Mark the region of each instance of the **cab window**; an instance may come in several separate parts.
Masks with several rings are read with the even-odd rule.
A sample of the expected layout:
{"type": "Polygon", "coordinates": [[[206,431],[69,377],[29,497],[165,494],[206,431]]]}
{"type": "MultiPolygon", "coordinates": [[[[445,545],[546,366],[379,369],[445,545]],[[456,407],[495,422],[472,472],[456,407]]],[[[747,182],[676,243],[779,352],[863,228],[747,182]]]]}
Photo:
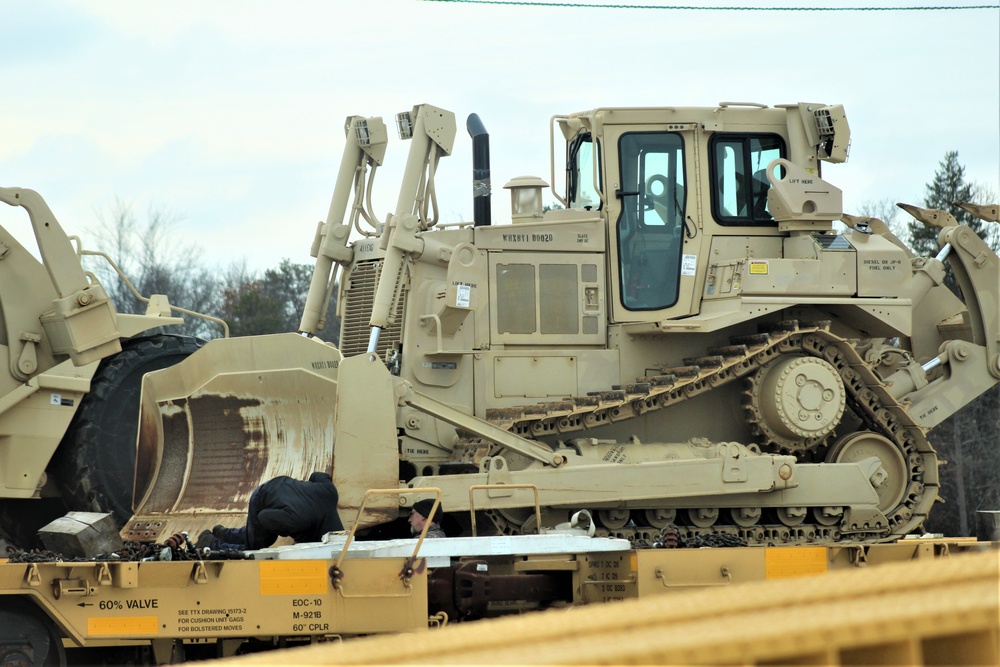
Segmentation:
{"type": "Polygon", "coordinates": [[[766,175],[766,168],[771,161],[785,156],[785,147],[781,136],[770,134],[716,134],[710,144],[712,160],[710,171],[714,186],[712,192],[712,208],[715,219],[724,225],[774,225],[773,219],[768,209],[767,195],[770,185],[766,175]]]}
{"type": "Polygon", "coordinates": [[[621,167],[620,186],[616,193],[621,205],[621,213],[617,223],[617,237],[620,265],[619,275],[621,300],[624,307],[631,310],[654,310],[672,306],[677,302],[686,201],[683,142],[678,134],[664,132],[626,133],[618,140],[621,167]]]}

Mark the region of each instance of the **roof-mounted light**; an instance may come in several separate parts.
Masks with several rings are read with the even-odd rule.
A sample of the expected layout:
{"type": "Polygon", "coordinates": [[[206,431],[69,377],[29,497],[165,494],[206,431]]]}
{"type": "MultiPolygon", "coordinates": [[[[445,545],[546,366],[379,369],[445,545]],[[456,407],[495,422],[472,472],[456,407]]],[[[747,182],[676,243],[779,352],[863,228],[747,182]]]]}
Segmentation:
{"type": "Polygon", "coordinates": [[[401,140],[407,140],[413,137],[413,121],[411,111],[405,111],[397,114],[396,117],[396,123],[398,135],[401,140]]]}

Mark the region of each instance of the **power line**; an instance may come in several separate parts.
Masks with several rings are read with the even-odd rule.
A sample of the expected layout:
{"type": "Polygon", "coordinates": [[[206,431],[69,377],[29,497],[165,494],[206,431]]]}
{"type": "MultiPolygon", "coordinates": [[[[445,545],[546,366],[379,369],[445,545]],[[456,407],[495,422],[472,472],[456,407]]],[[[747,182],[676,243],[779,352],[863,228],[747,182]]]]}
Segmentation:
{"type": "Polygon", "coordinates": [[[932,11],[1000,9],[1000,4],[991,4],[948,6],[905,6],[901,7],[881,6],[857,7],[792,7],[770,6],[704,6],[682,5],[632,5],[601,3],[535,1],[523,0],[420,0],[426,2],[463,4],[572,8],[632,9],[703,11],[772,11],[799,12],[804,11],[827,12],[905,11],[932,11]]]}

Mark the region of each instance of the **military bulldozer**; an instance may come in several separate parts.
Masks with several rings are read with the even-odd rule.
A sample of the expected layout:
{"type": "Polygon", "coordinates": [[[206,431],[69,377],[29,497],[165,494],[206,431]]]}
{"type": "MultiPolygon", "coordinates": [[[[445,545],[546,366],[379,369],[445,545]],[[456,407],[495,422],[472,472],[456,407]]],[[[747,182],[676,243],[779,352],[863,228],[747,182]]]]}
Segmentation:
{"type": "MultiPolygon", "coordinates": [[[[603,534],[649,540],[669,524],[690,536],[723,532],[755,545],[891,541],[918,530],[938,497],[938,459],[927,432],[1000,379],[1000,261],[982,239],[947,212],[905,207],[916,219],[939,230],[940,253],[919,259],[878,219],[844,215],[841,191],[823,178],[823,164],[847,161],[850,131],[842,106],[725,103],[707,108],[605,108],[551,118],[551,183],[560,207],[543,207],[544,180],[534,176],[510,180],[511,224],[491,225],[488,135],[477,115],[468,119],[474,154],[474,221],[443,225],[438,219],[435,168],[453,149],[457,123],[452,113],[426,104],[396,117],[397,130],[411,144],[395,210],[380,221],[371,206],[374,177],[385,156],[388,129],[380,118],[348,118],[346,147],[329,212],[314,236],[315,272],[299,334],[216,340],[169,369],[148,374],[143,381],[136,482],[136,513],[123,535],[156,540],[180,530],[242,523],[249,493],[269,476],[331,470],[340,493],[342,519],[365,530],[403,517],[419,494],[389,497],[359,519],[357,510],[368,488],[438,488],[455,524],[469,529],[469,510],[494,534],[538,531],[536,497],[543,525],[562,522],[579,509],[591,510],[603,534]],[[340,344],[321,340],[328,296],[339,283],[340,344]],[[956,277],[961,299],[943,283],[947,267],[956,277]]],[[[998,207],[965,205],[983,220],[998,221],[998,207]]]]}
{"type": "Polygon", "coordinates": [[[120,526],[131,516],[140,383],[143,373],[170,365],[194,352],[203,342],[193,338],[155,332],[158,328],[183,322],[172,315],[170,303],[162,296],[146,299],[150,305],[145,315],[118,314],[96,276],[84,271],[80,256],[99,253],[83,250],[76,239],[67,235],[40,194],[29,189],[0,187],[0,201],[27,211],[42,262],[30,252],[7,230],[0,227],[0,357],[5,361],[0,376],[0,538],[23,548],[31,547],[36,529],[67,509],[112,513],[120,526]]]}

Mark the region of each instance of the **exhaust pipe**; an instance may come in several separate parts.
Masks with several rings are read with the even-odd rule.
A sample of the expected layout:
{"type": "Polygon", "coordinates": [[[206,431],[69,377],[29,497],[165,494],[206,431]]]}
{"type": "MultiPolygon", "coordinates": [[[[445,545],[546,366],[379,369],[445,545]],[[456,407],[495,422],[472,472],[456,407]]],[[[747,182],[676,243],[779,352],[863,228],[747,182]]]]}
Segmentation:
{"type": "Polygon", "coordinates": [[[467,129],[473,141],[473,187],[474,209],[474,226],[491,226],[491,193],[489,143],[489,135],[478,115],[474,113],[467,118],[467,129]]]}

